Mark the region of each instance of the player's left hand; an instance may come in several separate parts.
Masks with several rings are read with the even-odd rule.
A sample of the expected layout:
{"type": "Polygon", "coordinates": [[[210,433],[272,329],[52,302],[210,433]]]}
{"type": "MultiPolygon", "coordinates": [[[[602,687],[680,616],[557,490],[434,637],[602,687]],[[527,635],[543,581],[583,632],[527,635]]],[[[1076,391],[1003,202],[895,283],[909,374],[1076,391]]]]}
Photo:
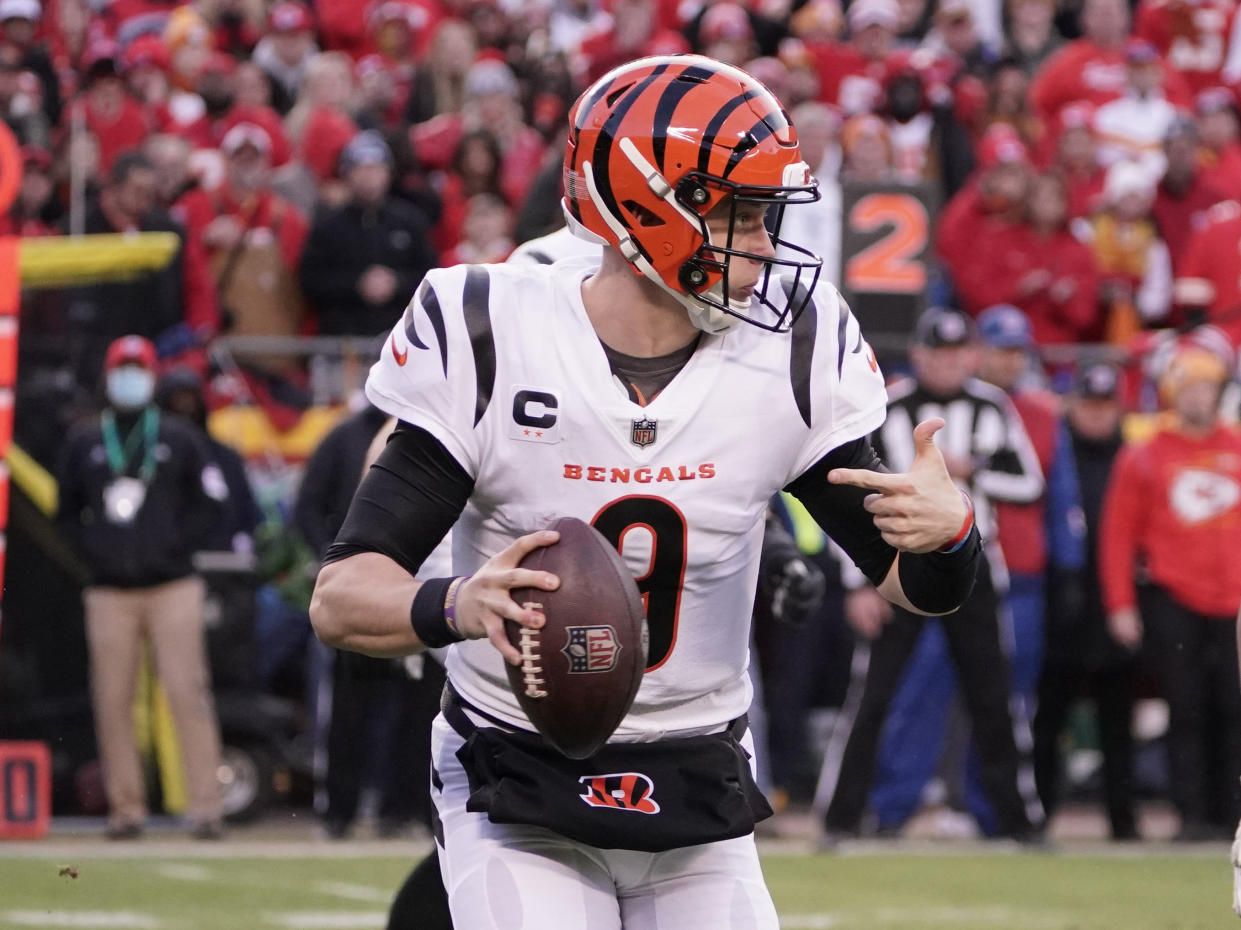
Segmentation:
{"type": "Polygon", "coordinates": [[[876,491],[865,499],[865,508],[874,515],[874,522],[885,541],[899,550],[917,553],[934,551],[953,539],[961,529],[968,515],[968,509],[960,491],[950,476],[942,455],[934,443],[934,434],[945,425],[942,418],[932,418],[918,424],[914,431],[915,458],[907,473],[899,474],[882,473],[865,469],[833,469],[827,479],[834,484],[847,484],[876,491]]]}

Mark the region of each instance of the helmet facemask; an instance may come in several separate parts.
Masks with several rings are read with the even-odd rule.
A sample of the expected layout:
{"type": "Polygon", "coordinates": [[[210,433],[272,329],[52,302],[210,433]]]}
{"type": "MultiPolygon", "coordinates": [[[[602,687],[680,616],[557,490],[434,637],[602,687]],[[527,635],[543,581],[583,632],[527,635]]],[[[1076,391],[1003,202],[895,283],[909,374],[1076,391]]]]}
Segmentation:
{"type": "Polygon", "coordinates": [[[786,207],[816,202],[820,196],[815,183],[783,187],[743,187],[692,171],[677,184],[676,200],[692,214],[704,242],[695,255],[682,265],[677,278],[685,292],[683,300],[696,326],[710,333],[727,329],[740,320],[773,332],[787,332],[808,304],[821,271],[822,259],[810,250],[779,237],[786,207]],[[736,247],[738,214],[753,208],[762,216],[773,254],[761,254],[736,247]],[[750,297],[733,299],[730,273],[734,257],[763,265],[750,297]],[[723,241],[711,231],[708,216],[721,207],[728,212],[723,241]],[[772,278],[788,274],[781,294],[798,296],[772,300],[772,278]]]}

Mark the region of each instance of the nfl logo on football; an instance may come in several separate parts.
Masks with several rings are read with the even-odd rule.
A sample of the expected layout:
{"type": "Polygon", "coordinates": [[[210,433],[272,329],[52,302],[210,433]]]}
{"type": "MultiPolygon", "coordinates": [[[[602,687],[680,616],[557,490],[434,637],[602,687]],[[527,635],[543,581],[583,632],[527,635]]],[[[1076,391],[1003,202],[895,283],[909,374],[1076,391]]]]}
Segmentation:
{"type": "Polygon", "coordinates": [[[653,443],[656,438],[657,420],[642,418],[633,421],[631,439],[634,444],[640,447],[644,447],[653,443]]]}
{"type": "Polygon", "coordinates": [[[603,672],[609,671],[615,667],[620,647],[614,630],[611,626],[600,625],[598,626],[572,626],[567,628],[568,641],[565,647],[561,650],[569,660],[569,674],[603,672]]]}

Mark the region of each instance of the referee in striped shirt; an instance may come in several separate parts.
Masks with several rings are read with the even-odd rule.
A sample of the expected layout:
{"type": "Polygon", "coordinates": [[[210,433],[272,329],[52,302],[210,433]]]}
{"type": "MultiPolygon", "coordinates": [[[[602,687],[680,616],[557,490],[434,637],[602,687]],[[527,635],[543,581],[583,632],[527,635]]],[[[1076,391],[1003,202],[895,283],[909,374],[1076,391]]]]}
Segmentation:
{"type": "MultiPolygon", "coordinates": [[[[890,384],[887,420],[871,439],[882,460],[894,471],[904,471],[913,459],[912,426],[929,417],[943,417],[945,424],[935,438],[951,474],[973,500],[977,524],[985,539],[994,539],[993,501],[1031,502],[1042,494],[1044,482],[1037,456],[1017,414],[1004,392],[973,377],[976,360],[972,322],[962,312],[932,307],[918,321],[910,354],[915,375],[890,384]]],[[[973,593],[957,612],[940,617],[979,751],[982,783],[994,807],[1000,835],[1024,841],[1037,837],[1041,811],[1018,789],[1018,754],[1010,708],[1010,676],[1001,636],[999,591],[1004,589],[1003,557],[994,542],[990,542],[973,593]]],[[[927,618],[891,607],[867,584],[857,584],[846,598],[846,615],[860,637],[869,643],[869,667],[851,686],[852,697],[845,708],[857,707],[841,759],[826,759],[826,781],[830,785],[833,765],[839,765],[825,818],[824,846],[858,835],[873,780],[879,739],[889,707],[927,618]]]]}

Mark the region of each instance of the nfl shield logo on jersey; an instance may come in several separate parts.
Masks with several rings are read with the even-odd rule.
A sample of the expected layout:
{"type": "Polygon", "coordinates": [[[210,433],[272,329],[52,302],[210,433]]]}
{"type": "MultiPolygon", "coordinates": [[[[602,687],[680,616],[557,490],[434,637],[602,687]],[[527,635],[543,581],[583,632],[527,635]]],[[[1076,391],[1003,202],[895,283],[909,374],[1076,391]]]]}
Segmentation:
{"type": "Polygon", "coordinates": [[[632,425],[631,442],[640,447],[644,447],[653,443],[656,438],[657,420],[642,418],[633,421],[632,425]]]}
{"type": "Polygon", "coordinates": [[[568,658],[570,674],[606,672],[611,670],[615,667],[620,648],[614,629],[606,624],[597,626],[571,626],[567,628],[568,641],[561,651],[568,658]]]}

